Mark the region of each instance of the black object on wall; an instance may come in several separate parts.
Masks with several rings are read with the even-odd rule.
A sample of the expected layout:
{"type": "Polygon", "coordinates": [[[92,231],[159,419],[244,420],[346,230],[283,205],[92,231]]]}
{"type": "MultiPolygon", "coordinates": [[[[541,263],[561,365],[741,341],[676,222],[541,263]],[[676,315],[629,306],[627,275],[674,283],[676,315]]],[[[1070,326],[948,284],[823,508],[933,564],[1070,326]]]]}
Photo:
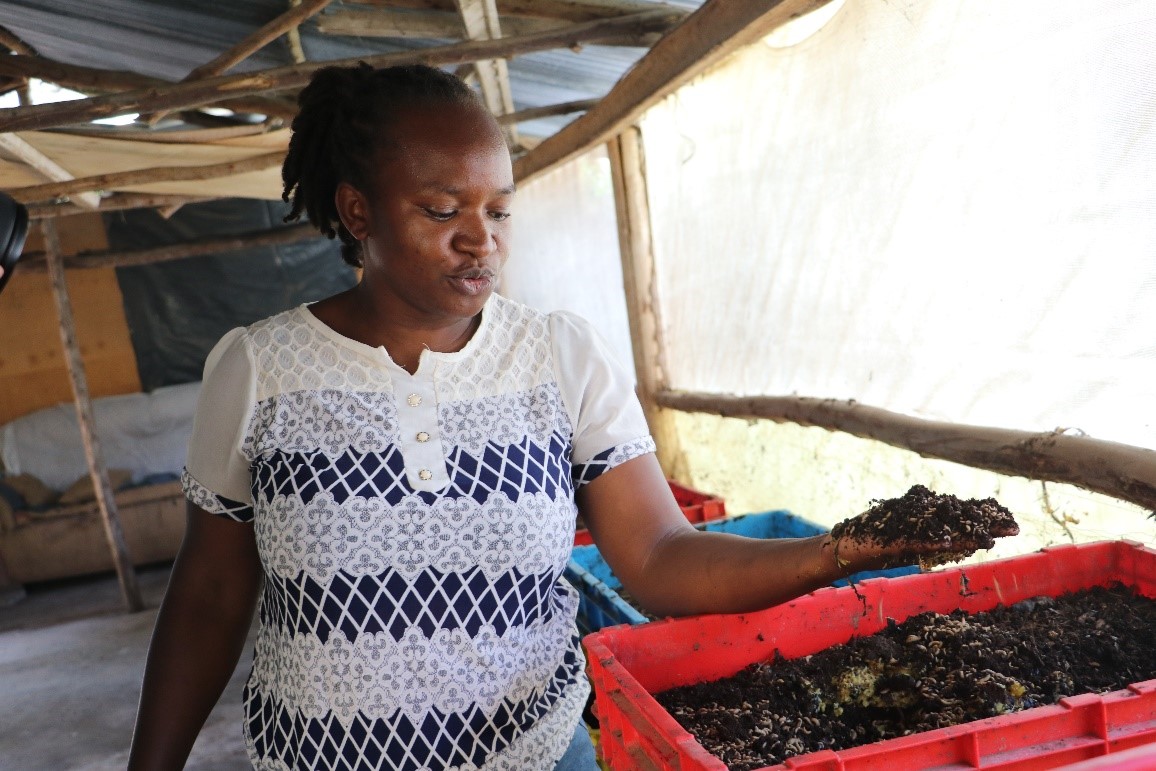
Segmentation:
{"type": "MultiPolygon", "coordinates": [[[[205,358],[215,343],[230,329],[247,324],[302,303],[315,301],[347,289],[356,283],[356,272],[341,260],[337,244],[319,235],[317,239],[288,245],[260,247],[143,266],[116,269],[143,390],[201,380],[205,358]]],[[[184,206],[167,221],[152,210],[136,210],[109,214],[104,217],[111,249],[148,248],[200,238],[263,230],[281,226],[287,204],[247,199],[224,199],[184,206]]]]}
{"type": "Polygon", "coordinates": [[[29,219],[26,207],[0,191],[0,292],[9,280],[21,255],[28,230],[29,219]]]}

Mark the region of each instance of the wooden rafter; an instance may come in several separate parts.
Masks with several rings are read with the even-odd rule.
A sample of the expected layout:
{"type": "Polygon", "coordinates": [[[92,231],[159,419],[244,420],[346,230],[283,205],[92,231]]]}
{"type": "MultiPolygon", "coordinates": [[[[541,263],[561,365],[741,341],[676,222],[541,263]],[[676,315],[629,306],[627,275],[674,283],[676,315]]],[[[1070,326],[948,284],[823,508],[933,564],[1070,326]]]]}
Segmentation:
{"type": "Polygon", "coordinates": [[[9,50],[16,54],[27,55],[36,55],[36,51],[18,36],[3,26],[0,26],[0,44],[9,50]]]}
{"type": "Polygon", "coordinates": [[[496,117],[500,124],[511,123],[520,123],[547,117],[551,117],[589,110],[598,103],[599,99],[587,99],[526,109],[496,117]]]}
{"type": "MultiPolygon", "coordinates": [[[[49,180],[56,182],[66,182],[76,180],[73,175],[39,150],[14,133],[0,134],[0,148],[7,151],[49,180]]],[[[83,192],[75,195],[75,202],[79,205],[90,210],[98,208],[101,198],[97,192],[83,192]]]]}
{"type": "Polygon", "coordinates": [[[114,129],[87,128],[66,130],[61,132],[73,136],[82,136],[98,138],[114,138],[119,140],[151,142],[161,144],[205,144],[230,139],[258,136],[269,132],[270,126],[266,123],[205,128],[166,130],[157,130],[127,127],[118,127],[114,129]]]}
{"type": "Polygon", "coordinates": [[[459,64],[487,59],[506,58],[537,51],[578,46],[628,34],[642,35],[666,30],[682,17],[660,10],[573,25],[564,28],[530,35],[464,43],[325,62],[312,62],[251,73],[218,76],[204,80],[93,97],[69,102],[0,109],[0,132],[60,127],[133,112],[145,113],[201,106],[276,91],[303,87],[318,68],[331,65],[353,66],[362,61],[374,66],[421,63],[432,65],[459,64]]]}
{"type": "MultiPolygon", "coordinates": [[[[459,39],[466,38],[461,15],[456,11],[425,10],[421,11],[398,11],[390,9],[345,9],[331,12],[317,20],[317,30],[322,34],[382,38],[428,38],[459,39]]],[[[501,24],[504,34],[510,36],[523,35],[566,26],[566,21],[523,17],[502,17],[501,24]]]]}
{"type": "Polygon", "coordinates": [[[8,191],[9,195],[21,202],[38,202],[82,192],[162,182],[204,180],[262,170],[281,165],[284,159],[284,151],[275,151],[240,160],[199,166],[172,166],[148,168],[90,176],[69,181],[22,187],[8,191]]]}
{"type": "MultiPolygon", "coordinates": [[[[461,39],[465,37],[460,16],[456,11],[426,10],[400,11],[389,9],[351,9],[347,7],[343,10],[336,10],[318,18],[317,29],[321,34],[367,38],[420,39],[424,38],[461,39]]],[[[563,27],[570,23],[566,20],[540,17],[501,15],[501,28],[505,37],[521,36],[563,27]]],[[[658,41],[659,32],[646,35],[632,35],[605,38],[598,41],[599,45],[639,47],[649,47],[658,41]]]]}
{"type": "Polygon", "coordinates": [[[829,0],[709,0],[676,28],[666,35],[626,73],[596,107],[571,123],[515,162],[515,178],[521,183],[608,141],[638,119],[646,109],[738,49],[765,36],[784,23],[826,4],[829,0]]]}
{"type": "MultiPolygon", "coordinates": [[[[673,14],[686,15],[686,11],[666,4],[632,0],[497,0],[497,10],[502,16],[513,15],[578,22],[620,17],[663,8],[673,14]]],[[[357,4],[371,7],[455,11],[455,0],[358,0],[357,4]]],[[[346,8],[354,4],[346,2],[346,8]]]]}
{"type": "MultiPolygon", "coordinates": [[[[291,57],[294,62],[299,64],[303,63],[307,60],[302,43],[299,26],[294,26],[286,32],[287,41],[291,57]]],[[[302,0],[289,0],[289,4],[291,8],[301,6],[302,0]]]]}
{"type": "MultiPolygon", "coordinates": [[[[259,247],[293,244],[322,237],[312,225],[301,224],[291,226],[224,236],[217,236],[144,249],[126,250],[108,250],[79,254],[64,259],[64,266],[71,269],[104,268],[138,266],[259,247]]],[[[37,272],[47,269],[43,253],[31,253],[21,261],[21,270],[37,272]]]]}
{"type": "MultiPolygon", "coordinates": [[[[477,60],[474,65],[483,99],[492,113],[497,116],[513,112],[513,99],[506,61],[502,59],[477,60]]],[[[494,0],[455,0],[466,36],[469,40],[495,40],[502,37],[501,25],[494,0]]],[[[519,145],[516,124],[508,123],[503,125],[503,131],[508,145],[514,149],[519,145]]]]}
{"type": "MultiPolygon", "coordinates": [[[[126,71],[106,70],[68,64],[37,56],[0,56],[0,74],[12,76],[34,77],[64,87],[91,94],[103,94],[165,88],[173,85],[170,81],[126,71]]],[[[290,101],[255,94],[237,99],[220,100],[219,105],[241,112],[258,113],[290,120],[296,113],[296,106],[290,101]]]]}
{"type": "MultiPolygon", "coordinates": [[[[283,13],[213,59],[189,72],[181,82],[195,81],[224,73],[287,32],[296,31],[299,24],[324,9],[333,0],[305,0],[299,4],[292,5],[289,11],[283,13]]],[[[146,122],[150,125],[154,125],[168,113],[162,111],[147,117],[146,122]]]]}
{"type": "Polygon", "coordinates": [[[298,27],[301,23],[323,10],[333,0],[305,0],[266,24],[209,62],[191,71],[183,80],[190,81],[218,75],[230,69],[287,32],[298,27]]]}
{"type": "MultiPolygon", "coordinates": [[[[147,194],[119,193],[101,199],[97,212],[118,211],[145,208],[167,208],[177,205],[183,205],[212,199],[208,198],[157,194],[147,194]]],[[[54,203],[50,204],[35,204],[26,206],[30,219],[36,220],[87,213],[92,211],[69,203],[54,203]]],[[[36,256],[27,254],[25,259],[36,256]]]]}

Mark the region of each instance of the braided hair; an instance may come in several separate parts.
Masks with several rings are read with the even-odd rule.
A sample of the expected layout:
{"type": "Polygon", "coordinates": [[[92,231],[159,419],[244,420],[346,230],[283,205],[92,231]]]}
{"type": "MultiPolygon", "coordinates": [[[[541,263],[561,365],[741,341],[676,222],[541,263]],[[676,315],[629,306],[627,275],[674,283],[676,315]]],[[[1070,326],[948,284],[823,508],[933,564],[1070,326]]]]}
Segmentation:
{"type": "Polygon", "coordinates": [[[374,68],[363,62],[353,67],[332,66],[319,69],[298,96],[299,113],[294,117],[288,151],[282,168],[283,200],[292,204],[286,222],[298,220],[303,211],[312,225],[329,238],[340,238],[342,259],[356,267],[361,265],[361,245],[341,223],[334,200],[338,184],[345,182],[363,191],[368,189],[374,151],[391,143],[389,130],[406,108],[428,105],[481,105],[480,99],[470,87],[454,75],[429,66],[417,65],[374,68]]]}

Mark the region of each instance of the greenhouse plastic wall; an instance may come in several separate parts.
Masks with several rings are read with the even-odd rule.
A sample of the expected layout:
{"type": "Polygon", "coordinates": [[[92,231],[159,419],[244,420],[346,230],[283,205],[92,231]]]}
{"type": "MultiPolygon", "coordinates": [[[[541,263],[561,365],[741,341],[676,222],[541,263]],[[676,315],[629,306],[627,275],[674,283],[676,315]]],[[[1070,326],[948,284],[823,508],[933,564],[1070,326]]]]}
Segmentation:
{"type": "MultiPolygon", "coordinates": [[[[900,621],[923,612],[982,611],[1043,595],[1050,596],[1120,582],[1142,595],[1156,599],[1156,550],[1126,540],[1050,548],[1015,558],[887,580],[867,580],[852,587],[826,588],[760,613],[698,617],[603,629],[584,638],[595,693],[603,756],[611,769],[676,768],[721,771],[727,767],[702,747],[651,695],[669,688],[728,677],[752,663],[769,660],[778,652],[787,659],[807,655],[883,629],[890,620],[900,621]]],[[[1080,694],[1051,705],[835,752],[828,750],[794,757],[765,770],[843,771],[941,769],[997,769],[1013,771],[1060,768],[1156,742],[1156,680],[1148,680],[1108,694],[1080,694]]],[[[1149,769],[1149,757],[1120,757],[1122,769],[1149,769]]]]}
{"type": "MultiPolygon", "coordinates": [[[[617,624],[637,624],[646,622],[647,618],[619,595],[622,585],[594,545],[575,547],[569,564],[563,575],[579,590],[580,596],[577,620],[579,631],[584,634],[617,624]]],[[[698,526],[703,530],[736,534],[759,539],[808,537],[828,532],[824,528],[784,510],[776,510],[706,522],[698,526]]],[[[834,584],[840,586],[874,577],[893,577],[919,572],[915,565],[881,571],[868,571],[855,574],[834,584]]]]}

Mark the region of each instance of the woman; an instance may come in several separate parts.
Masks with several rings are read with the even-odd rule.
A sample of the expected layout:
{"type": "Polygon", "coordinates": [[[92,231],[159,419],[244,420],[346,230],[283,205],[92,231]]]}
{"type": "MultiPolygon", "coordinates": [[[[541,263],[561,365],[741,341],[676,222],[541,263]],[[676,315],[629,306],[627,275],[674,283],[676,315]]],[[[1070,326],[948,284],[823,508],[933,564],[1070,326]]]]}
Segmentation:
{"type": "MultiPolygon", "coordinates": [[[[187,528],[150,649],[130,763],[132,769],[179,768],[238,660],[260,594],[260,632],[245,696],[245,735],[251,760],[258,769],[591,769],[595,759],[580,717],[589,690],[574,622],[577,598],[562,578],[579,510],[615,574],[642,603],[658,614],[747,611],[775,604],[898,556],[899,550],[866,543],[832,544],[829,536],[774,542],[698,532],[689,526],[669,492],[630,379],[587,323],[567,313],[542,314],[492,294],[508,250],[514,187],[510,158],[497,124],[468,87],[450,75],[423,66],[376,70],[366,67],[321,69],[303,92],[284,171],[286,198],[328,236],[341,238],[343,257],[364,270],[353,290],[229,333],[210,354],[184,479],[190,503],[187,528]]],[[[914,544],[911,553],[944,547],[914,544]]]]}

